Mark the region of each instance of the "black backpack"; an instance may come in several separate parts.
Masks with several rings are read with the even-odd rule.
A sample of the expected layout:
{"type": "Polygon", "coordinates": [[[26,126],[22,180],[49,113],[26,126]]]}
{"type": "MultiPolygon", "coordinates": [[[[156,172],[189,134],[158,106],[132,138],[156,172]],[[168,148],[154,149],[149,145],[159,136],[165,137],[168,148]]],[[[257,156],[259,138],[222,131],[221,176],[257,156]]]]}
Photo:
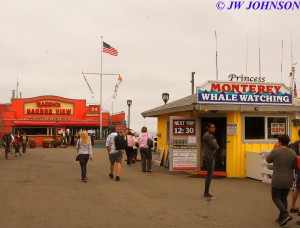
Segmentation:
{"type": "Polygon", "coordinates": [[[299,155],[299,146],[300,140],[297,141],[293,143],[290,143],[287,147],[295,151],[296,154],[299,155]]]}
{"type": "Polygon", "coordinates": [[[122,150],[126,148],[127,144],[127,143],[123,136],[122,136],[118,134],[118,135],[114,137],[115,147],[116,150],[122,150]]]}

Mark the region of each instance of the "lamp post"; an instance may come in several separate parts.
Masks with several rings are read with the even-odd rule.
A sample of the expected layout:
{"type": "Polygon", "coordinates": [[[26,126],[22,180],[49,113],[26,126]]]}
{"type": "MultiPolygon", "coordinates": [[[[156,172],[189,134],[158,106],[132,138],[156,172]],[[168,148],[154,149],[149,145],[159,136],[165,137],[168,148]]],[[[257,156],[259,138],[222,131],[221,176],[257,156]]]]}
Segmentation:
{"type": "Polygon", "coordinates": [[[162,95],[162,99],[166,105],[167,101],[168,103],[169,97],[169,93],[163,93],[162,95]]]}
{"type": "Polygon", "coordinates": [[[130,127],[130,107],[132,104],[132,100],[127,100],[128,110],[128,117],[127,115],[128,121],[127,119],[128,126],[128,130],[130,127]]]}

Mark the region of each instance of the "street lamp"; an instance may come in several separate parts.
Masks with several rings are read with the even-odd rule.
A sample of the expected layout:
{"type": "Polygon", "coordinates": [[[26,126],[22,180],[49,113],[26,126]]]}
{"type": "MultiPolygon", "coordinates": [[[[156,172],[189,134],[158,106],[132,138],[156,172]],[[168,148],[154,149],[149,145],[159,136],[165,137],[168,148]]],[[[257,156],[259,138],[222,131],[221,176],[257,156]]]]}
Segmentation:
{"type": "Polygon", "coordinates": [[[132,100],[127,100],[128,110],[128,117],[127,115],[128,121],[127,119],[128,125],[128,131],[130,127],[130,107],[132,104],[132,100]]]}
{"type": "Polygon", "coordinates": [[[169,98],[169,93],[163,93],[162,95],[162,99],[165,103],[166,104],[168,102],[169,98]]]}

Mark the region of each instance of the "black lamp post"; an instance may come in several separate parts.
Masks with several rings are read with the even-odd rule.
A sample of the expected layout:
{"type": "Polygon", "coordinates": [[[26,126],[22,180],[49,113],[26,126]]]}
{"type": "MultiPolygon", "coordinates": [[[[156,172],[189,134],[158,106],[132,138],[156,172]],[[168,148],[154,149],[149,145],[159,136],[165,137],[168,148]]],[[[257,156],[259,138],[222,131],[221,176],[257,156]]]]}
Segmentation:
{"type": "Polygon", "coordinates": [[[166,105],[167,101],[168,103],[169,97],[169,93],[163,93],[162,95],[162,99],[166,105]]]}
{"type": "Polygon", "coordinates": [[[128,121],[128,130],[130,127],[130,107],[132,104],[132,100],[127,100],[128,110],[128,114],[127,119],[128,117],[127,123],[128,121]]]}

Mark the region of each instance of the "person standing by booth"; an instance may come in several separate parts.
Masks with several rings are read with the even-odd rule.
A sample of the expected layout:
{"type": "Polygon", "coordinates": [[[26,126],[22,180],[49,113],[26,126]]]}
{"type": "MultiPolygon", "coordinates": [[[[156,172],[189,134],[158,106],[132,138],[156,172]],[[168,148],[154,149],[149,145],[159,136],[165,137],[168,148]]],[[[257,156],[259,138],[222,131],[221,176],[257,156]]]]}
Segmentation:
{"type": "Polygon", "coordinates": [[[143,126],[141,130],[142,133],[140,135],[138,139],[138,141],[140,148],[141,160],[142,172],[152,172],[152,151],[150,147],[149,149],[148,143],[148,139],[152,140],[152,136],[148,133],[147,132],[147,127],[143,126]]]}
{"type": "Polygon", "coordinates": [[[278,218],[275,222],[278,222],[280,226],[284,225],[291,220],[292,220],[292,216],[289,215],[287,198],[291,187],[292,189],[294,178],[294,169],[297,169],[297,157],[295,152],[291,149],[287,148],[290,141],[289,135],[283,134],[278,136],[278,140],[279,148],[273,149],[267,157],[266,160],[269,163],[273,163],[273,172],[271,185],[272,187],[272,199],[274,203],[280,212],[278,218]]]}
{"type": "Polygon", "coordinates": [[[215,133],[216,129],[214,124],[210,123],[209,123],[207,128],[207,132],[203,135],[202,141],[203,145],[203,152],[205,165],[207,169],[207,174],[205,182],[204,198],[209,199],[207,200],[216,199],[216,197],[210,194],[209,191],[215,163],[214,155],[219,148],[219,146],[213,134],[215,133]]]}

